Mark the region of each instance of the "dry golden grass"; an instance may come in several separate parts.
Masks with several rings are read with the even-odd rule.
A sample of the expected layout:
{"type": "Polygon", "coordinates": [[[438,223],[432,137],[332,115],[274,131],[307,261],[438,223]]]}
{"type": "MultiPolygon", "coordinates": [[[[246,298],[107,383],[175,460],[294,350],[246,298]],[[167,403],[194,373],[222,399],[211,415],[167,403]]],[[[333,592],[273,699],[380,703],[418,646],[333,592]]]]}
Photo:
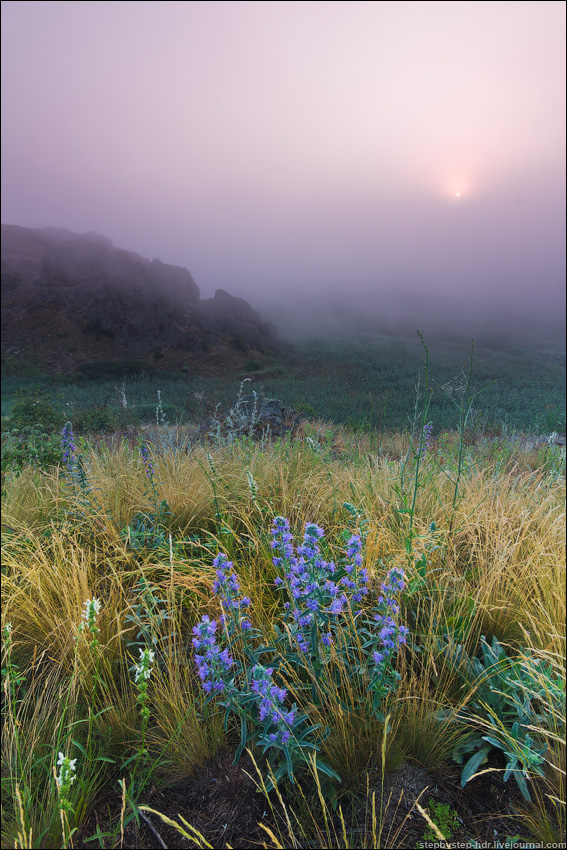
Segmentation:
{"type": "MultiPolygon", "coordinates": [[[[73,733],[85,744],[94,675],[98,680],[90,727],[98,752],[122,761],[138,747],[140,723],[130,668],[138,654],[126,644],[135,639],[136,629],[126,618],[140,602],[135,590],[142,578],[151,584],[173,616],[162,632],[172,647],[151,681],[152,706],[148,745],[153,758],[162,753],[160,770],[170,778],[189,774],[227,742],[221,717],[204,704],[191,660],[191,628],[205,612],[218,618],[218,602],[211,594],[213,554],[222,550],[235,562],[243,593],[252,597],[251,618],[268,640],[279,607],[273,584],[269,528],[274,515],[285,515],[298,536],[307,521],[315,521],[335,544],[350,517],[342,504],[353,503],[369,522],[365,561],[374,584],[393,566],[403,566],[414,590],[401,613],[420,643],[419,657],[411,646],[399,657],[400,686],[387,703],[391,726],[385,752],[381,753],[384,726],[365,708],[364,682],[335,664],[339,685],[326,684],[325,700],[313,701],[299,689],[296,672],[281,668],[285,684],[314,722],[329,727],[330,735],[321,744],[322,756],[350,782],[361,781],[370,762],[394,765],[401,756],[427,766],[448,761],[460,729],[449,721],[439,723],[440,708],[456,714],[471,698],[458,690],[437,638],[452,629],[471,654],[478,651],[480,635],[493,636],[513,649],[535,650],[560,669],[565,660],[565,485],[542,470],[529,470],[529,453],[513,455],[501,471],[489,457],[462,476],[453,513],[454,484],[433,460],[425,462],[415,505],[412,557],[407,554],[408,517],[399,513],[400,464],[408,443],[403,435],[385,435],[378,455],[367,437],[336,428],[322,453],[301,440],[261,446],[244,443],[221,449],[194,448],[191,452],[154,454],[155,479],[171,513],[165,519],[172,541],[172,551],[134,553],[120,533],[139,510],[148,513],[150,501],[142,462],[130,446],[116,445],[112,451],[93,449],[87,459],[93,487],[88,508],[74,497],[61,477],[26,470],[19,478],[8,477],[2,507],[2,616],[13,628],[12,661],[28,679],[19,706],[7,712],[3,742],[3,777],[16,776],[33,836],[56,830],[56,795],[47,778],[57,752],[69,740],[69,724],[81,721],[73,733]],[[79,629],[85,599],[102,599],[97,652],[79,629]],[[424,554],[428,571],[425,585],[415,561],[424,554]]],[[[546,778],[535,785],[534,799],[524,813],[534,835],[557,836],[558,823],[564,825],[564,718],[556,717],[554,729],[547,731],[546,778]]],[[[90,769],[89,801],[111,768],[101,763],[90,769]]],[[[6,833],[13,845],[17,831],[22,831],[16,799],[6,833]]]]}

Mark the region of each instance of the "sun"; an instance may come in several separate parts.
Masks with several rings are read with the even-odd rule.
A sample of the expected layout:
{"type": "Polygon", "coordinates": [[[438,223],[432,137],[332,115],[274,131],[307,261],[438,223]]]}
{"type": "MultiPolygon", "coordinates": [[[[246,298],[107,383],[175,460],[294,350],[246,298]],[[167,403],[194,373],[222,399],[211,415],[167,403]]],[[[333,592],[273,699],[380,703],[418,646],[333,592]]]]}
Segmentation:
{"type": "Polygon", "coordinates": [[[455,198],[458,199],[462,197],[462,193],[458,191],[455,194],[455,198]]]}

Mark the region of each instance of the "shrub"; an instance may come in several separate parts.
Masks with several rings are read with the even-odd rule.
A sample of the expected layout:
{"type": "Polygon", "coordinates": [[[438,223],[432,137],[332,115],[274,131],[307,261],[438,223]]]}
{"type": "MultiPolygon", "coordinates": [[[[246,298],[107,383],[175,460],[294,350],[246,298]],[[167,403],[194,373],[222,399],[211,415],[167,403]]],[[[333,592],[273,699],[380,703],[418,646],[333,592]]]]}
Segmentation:
{"type": "Polygon", "coordinates": [[[46,471],[51,467],[60,464],[62,460],[62,452],[59,434],[47,434],[37,427],[26,426],[20,430],[15,428],[4,436],[2,442],[2,469],[3,473],[13,469],[18,476],[27,465],[46,471]]]}
{"type": "Polygon", "coordinates": [[[86,433],[91,433],[95,432],[104,433],[108,433],[114,431],[117,425],[117,417],[115,412],[106,405],[101,405],[78,412],[74,418],[74,427],[77,432],[86,433]]]}
{"type": "Polygon", "coordinates": [[[262,364],[256,360],[252,359],[247,361],[245,368],[248,371],[258,371],[262,369],[262,364]]]}
{"type": "Polygon", "coordinates": [[[100,318],[96,318],[88,321],[85,326],[85,331],[88,333],[93,333],[98,340],[102,336],[104,336],[114,340],[115,334],[111,329],[102,327],[100,318]]]}
{"type": "Polygon", "coordinates": [[[482,659],[469,658],[463,646],[449,643],[443,648],[447,659],[456,672],[475,695],[470,707],[465,707],[457,716],[457,722],[472,723],[473,728],[460,739],[454,749],[453,757],[460,764],[470,755],[462,771],[461,783],[463,787],[474,776],[493,748],[501,749],[506,760],[505,782],[512,774],[525,800],[529,802],[530,796],[526,781],[532,775],[543,776],[544,754],[548,744],[541,739],[540,730],[553,727],[553,714],[561,713],[565,703],[565,688],[549,664],[526,652],[516,659],[508,657],[502,646],[494,636],[491,645],[481,636],[482,659]],[[489,734],[478,734],[479,728],[489,734]]]}
{"type": "MultiPolygon", "coordinates": [[[[128,409],[135,420],[141,422],[156,422],[156,403],[145,403],[143,404],[138,404],[128,409]]],[[[180,417],[180,411],[175,405],[168,403],[162,403],[161,408],[162,414],[168,422],[174,422],[180,417]]]]}
{"type": "Polygon", "coordinates": [[[15,399],[12,410],[11,423],[12,428],[20,429],[28,427],[50,433],[61,429],[64,419],[63,413],[54,406],[55,401],[52,395],[46,391],[31,387],[15,392],[15,399]]]}
{"type": "Polygon", "coordinates": [[[294,405],[294,410],[299,413],[302,414],[307,418],[314,419],[318,419],[318,413],[309,403],[300,402],[294,405]]]}
{"type": "Polygon", "coordinates": [[[233,337],[232,342],[233,347],[238,350],[246,352],[250,350],[250,345],[246,341],[244,335],[240,332],[233,337]]]}

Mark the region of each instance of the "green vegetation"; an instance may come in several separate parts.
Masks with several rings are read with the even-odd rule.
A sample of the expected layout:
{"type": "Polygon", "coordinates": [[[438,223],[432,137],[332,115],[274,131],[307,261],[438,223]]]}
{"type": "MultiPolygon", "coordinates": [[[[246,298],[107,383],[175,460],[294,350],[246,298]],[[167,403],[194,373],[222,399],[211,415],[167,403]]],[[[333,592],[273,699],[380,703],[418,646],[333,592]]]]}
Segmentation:
{"type": "MultiPolygon", "coordinates": [[[[459,826],[457,814],[450,806],[442,804],[430,799],[429,804],[429,810],[432,821],[448,842],[459,826]]],[[[423,841],[438,841],[439,837],[434,830],[431,828],[423,834],[423,841]]],[[[423,848],[423,842],[417,846],[423,848]]]]}
{"type": "MultiPolygon", "coordinates": [[[[466,367],[457,389],[445,382],[438,400],[433,357],[422,347],[426,367],[405,430],[385,429],[374,408],[363,428],[307,420],[281,440],[210,435],[207,445],[195,441],[196,425],[171,425],[166,383],[154,386],[152,426],[139,428],[130,413],[138,378],[114,388],[118,430],[75,438],[71,424],[79,405],[62,391],[71,414],[62,434],[50,437],[58,456],[28,456],[19,431],[46,427],[59,402],[24,392],[11,409],[18,425],[4,438],[2,521],[3,846],[16,847],[135,846],[150,814],[154,829],[176,829],[198,847],[235,845],[257,827],[248,817],[240,833],[231,833],[238,811],[198,832],[191,807],[168,806],[168,787],[186,777],[196,782],[208,761],[228,751],[236,761],[231,799],[246,804],[238,785],[250,771],[263,798],[256,819],[266,847],[415,847],[420,840],[484,841],[507,830],[555,845],[565,840],[565,448],[492,429],[474,413],[483,397],[466,367]],[[429,781],[420,788],[391,784],[409,766],[418,765],[429,781]],[[451,431],[435,419],[443,396],[457,427],[451,431]],[[443,802],[429,798],[438,781],[445,781],[443,802]],[[487,810],[478,817],[479,794],[487,810]]],[[[207,770],[207,788],[228,774],[207,770]]]]}
{"type": "MultiPolygon", "coordinates": [[[[341,339],[330,342],[315,342],[284,348],[279,355],[267,355],[267,368],[259,369],[260,361],[248,360],[245,371],[255,374],[255,388],[268,396],[279,398],[287,406],[316,412],[323,420],[352,427],[405,429],[413,416],[416,380],[420,370],[422,350],[418,340],[379,337],[365,340],[341,339]]],[[[118,414],[121,406],[119,391],[123,380],[130,413],[136,421],[152,421],[158,389],[165,403],[176,405],[176,411],[170,422],[191,422],[203,418],[203,406],[212,411],[218,403],[229,405],[238,375],[215,377],[191,373],[186,366],[175,372],[157,369],[155,359],[151,366],[140,361],[88,363],[81,365],[79,381],[71,376],[53,378],[6,376],[2,389],[2,416],[9,415],[15,390],[31,386],[52,390],[62,390],[65,402],[79,412],[107,405],[118,414]]],[[[476,348],[474,362],[474,391],[483,390],[469,420],[469,427],[488,426],[506,432],[513,430],[543,434],[565,430],[565,352],[542,349],[497,349],[476,348]]],[[[463,344],[436,343],[431,355],[430,369],[431,383],[430,417],[436,431],[454,427],[454,409],[450,396],[459,400],[470,358],[470,346],[463,344]]]]}

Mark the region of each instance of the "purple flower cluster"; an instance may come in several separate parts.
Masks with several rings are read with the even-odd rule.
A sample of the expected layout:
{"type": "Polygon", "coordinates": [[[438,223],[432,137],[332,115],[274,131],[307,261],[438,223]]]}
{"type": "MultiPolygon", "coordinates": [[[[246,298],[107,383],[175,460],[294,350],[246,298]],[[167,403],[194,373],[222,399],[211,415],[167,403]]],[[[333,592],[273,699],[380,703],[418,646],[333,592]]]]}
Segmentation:
{"type": "Polygon", "coordinates": [[[381,665],[393,655],[399,646],[407,642],[408,627],[396,623],[392,615],[396,616],[401,609],[395,596],[405,588],[405,577],[403,569],[396,567],[389,571],[386,581],[381,584],[382,595],[378,599],[378,605],[382,609],[374,618],[380,627],[377,637],[381,647],[373,653],[373,658],[376,665],[381,665]]]}
{"type": "Polygon", "coordinates": [[[367,570],[361,567],[363,559],[362,556],[362,543],[359,535],[354,535],[348,541],[347,545],[346,558],[352,563],[347,563],[344,568],[345,572],[349,575],[354,573],[355,579],[350,579],[345,576],[342,580],[342,584],[353,591],[351,597],[354,602],[361,602],[363,597],[368,594],[368,583],[369,579],[367,570]]]}
{"type": "MultiPolygon", "coordinates": [[[[220,599],[222,609],[230,611],[229,624],[229,630],[237,624],[245,631],[251,629],[251,621],[245,617],[241,617],[241,610],[251,605],[250,597],[239,597],[240,586],[237,575],[234,571],[233,562],[229,561],[224,553],[218,553],[212,564],[216,569],[216,579],[213,584],[213,591],[220,599]]],[[[220,622],[225,623],[227,619],[223,613],[220,622]]]]}
{"type": "Polygon", "coordinates": [[[429,447],[430,441],[432,436],[433,428],[433,423],[429,422],[424,426],[422,431],[418,453],[423,457],[425,456],[429,447]]]}
{"type": "Polygon", "coordinates": [[[154,473],[154,468],[149,454],[149,450],[147,444],[140,440],[139,448],[140,454],[142,458],[148,479],[152,480],[154,473]]]}
{"type": "Polygon", "coordinates": [[[74,437],[71,422],[67,422],[62,430],[61,439],[63,453],[62,458],[63,462],[66,467],[70,475],[74,473],[76,465],[76,446],[74,442],[74,437]]]}
{"type": "Polygon", "coordinates": [[[304,628],[318,629],[324,644],[329,645],[332,641],[332,629],[336,624],[336,617],[355,603],[359,603],[368,592],[368,575],[366,570],[361,568],[362,560],[362,543],[359,535],[352,536],[347,545],[347,563],[342,569],[344,575],[340,578],[336,574],[341,572],[333,561],[325,561],[321,555],[319,542],[324,536],[324,530],[314,523],[306,523],[303,541],[295,554],[288,520],[280,516],[273,521],[271,548],[279,553],[273,559],[274,566],[285,569],[285,580],[279,577],[274,580],[277,587],[286,587],[290,600],[284,604],[291,613],[298,627],[295,636],[301,650],[306,653],[310,650],[304,628]]]}
{"type": "Polygon", "coordinates": [[[225,679],[235,662],[229,654],[228,649],[221,650],[216,641],[215,634],[217,624],[215,620],[211,621],[209,617],[205,615],[197,626],[193,627],[193,645],[196,651],[195,659],[199,676],[202,682],[202,686],[206,693],[225,690],[225,679]]]}
{"type": "Polygon", "coordinates": [[[252,673],[251,690],[259,696],[259,719],[263,722],[276,727],[276,731],[269,733],[267,737],[272,744],[279,743],[285,745],[290,737],[295,718],[295,709],[291,709],[287,712],[283,710],[283,704],[287,694],[287,690],[274,684],[272,678],[273,668],[266,668],[261,665],[256,665],[253,669],[252,673]]]}

